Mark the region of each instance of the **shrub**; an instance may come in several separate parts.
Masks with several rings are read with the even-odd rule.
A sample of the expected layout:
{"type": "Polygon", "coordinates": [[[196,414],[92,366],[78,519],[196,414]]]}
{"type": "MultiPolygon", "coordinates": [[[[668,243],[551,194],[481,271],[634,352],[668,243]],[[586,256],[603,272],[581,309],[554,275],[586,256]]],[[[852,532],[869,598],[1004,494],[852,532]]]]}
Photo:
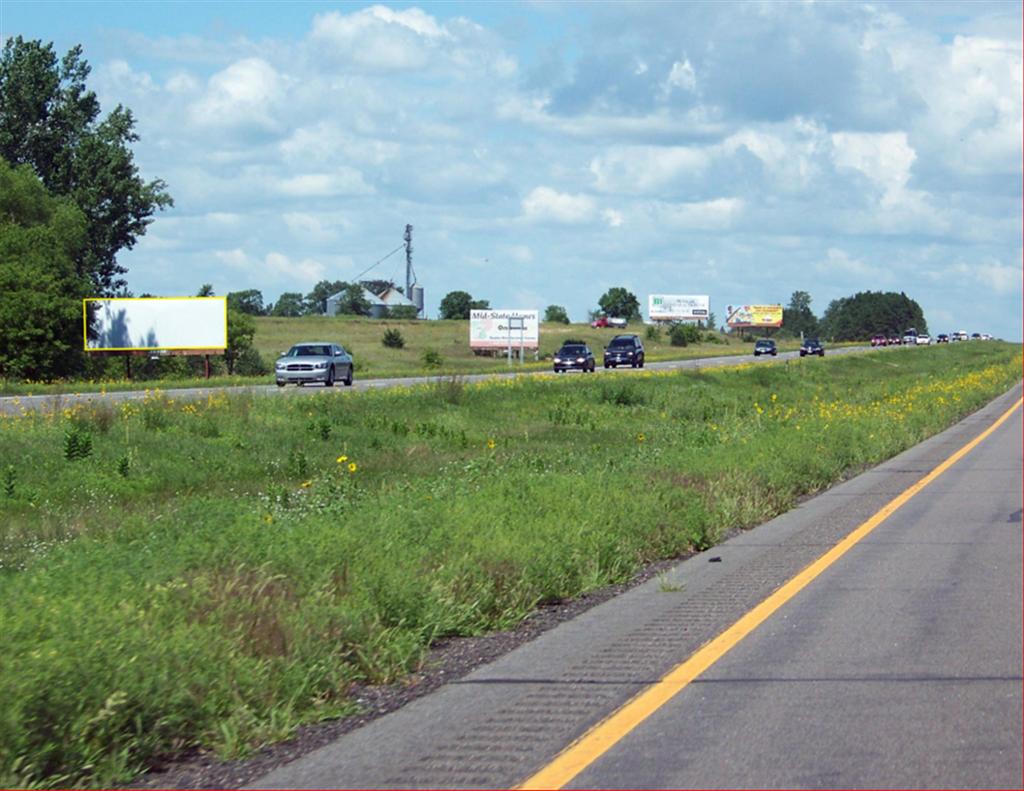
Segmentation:
{"type": "Polygon", "coordinates": [[[387,329],[384,334],[382,339],[382,343],[386,348],[399,349],[404,348],[405,343],[404,338],[399,330],[395,329],[387,329]]]}
{"type": "Polygon", "coordinates": [[[652,325],[648,325],[645,331],[645,339],[649,341],[661,341],[661,330],[659,327],[652,325]]]}
{"type": "Polygon", "coordinates": [[[234,372],[239,375],[244,376],[263,376],[270,373],[270,367],[255,348],[249,347],[241,351],[234,366],[234,372]]]}
{"type": "Polygon", "coordinates": [[[422,364],[424,368],[433,369],[440,368],[443,363],[443,358],[437,350],[430,348],[426,348],[421,357],[422,364]]]}
{"type": "Polygon", "coordinates": [[[670,342],[672,346],[685,347],[692,343],[699,343],[701,339],[701,334],[698,328],[694,325],[681,323],[673,326],[670,335],[670,342]]]}

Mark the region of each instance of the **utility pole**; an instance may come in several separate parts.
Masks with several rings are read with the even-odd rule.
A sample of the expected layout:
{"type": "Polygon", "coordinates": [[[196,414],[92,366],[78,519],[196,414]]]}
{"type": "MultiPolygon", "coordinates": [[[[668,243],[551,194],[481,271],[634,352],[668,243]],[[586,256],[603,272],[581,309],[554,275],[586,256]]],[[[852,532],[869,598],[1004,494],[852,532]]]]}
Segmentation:
{"type": "Polygon", "coordinates": [[[405,227],[404,239],[405,243],[406,264],[405,297],[412,300],[413,271],[412,266],[412,236],[413,226],[408,223],[405,227]]]}

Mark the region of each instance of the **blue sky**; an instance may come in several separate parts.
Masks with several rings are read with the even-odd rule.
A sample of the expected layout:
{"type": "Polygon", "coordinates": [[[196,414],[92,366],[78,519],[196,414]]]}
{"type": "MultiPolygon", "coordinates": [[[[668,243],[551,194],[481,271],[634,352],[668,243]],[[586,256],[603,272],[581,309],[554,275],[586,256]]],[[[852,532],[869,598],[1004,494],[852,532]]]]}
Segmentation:
{"type": "MultiPolygon", "coordinates": [[[[122,254],[131,290],[162,295],[189,294],[208,281],[219,293],[257,287],[270,302],[284,291],[307,292],[318,279],[351,279],[400,244],[405,223],[414,224],[414,264],[433,316],[443,295],[458,288],[506,309],[564,305],[573,320],[582,320],[608,287],[625,285],[645,304],[649,293],[707,294],[720,321],[728,304],[787,302],[793,290],[808,291],[819,316],[831,300],[865,290],[903,291],[921,303],[933,333],[962,329],[1022,340],[1022,23],[1020,2],[918,3],[755,2],[625,3],[31,2],[0,0],[0,39],[15,35],[52,41],[61,53],[79,42],[93,69],[90,82],[106,111],[122,102],[138,117],[136,159],[145,178],[164,178],[177,205],[159,215],[135,250],[122,254]]],[[[378,277],[405,279],[400,255],[372,270],[378,277]]]]}

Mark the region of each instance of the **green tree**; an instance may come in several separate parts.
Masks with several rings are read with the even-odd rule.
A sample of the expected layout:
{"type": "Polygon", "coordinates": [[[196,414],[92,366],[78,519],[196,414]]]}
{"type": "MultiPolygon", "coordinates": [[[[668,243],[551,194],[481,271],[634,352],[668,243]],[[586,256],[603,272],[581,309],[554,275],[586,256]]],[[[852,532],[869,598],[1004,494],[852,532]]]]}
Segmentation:
{"type": "Polygon", "coordinates": [[[229,292],[227,296],[227,302],[229,307],[252,316],[257,316],[264,315],[265,311],[262,293],[255,288],[236,292],[229,292]]]}
{"type": "Polygon", "coordinates": [[[119,105],[100,121],[100,105],[94,93],[85,88],[90,69],[77,45],[59,60],[52,45],[15,36],[6,41],[0,61],[0,155],[13,165],[29,164],[52,195],[69,197],[85,215],[86,241],[75,254],[76,272],[91,279],[93,295],[110,296],[126,285],[122,276],[127,270],[116,261],[118,252],[132,248],[144,233],[156,211],[174,204],[162,180],[143,181],[128,146],[138,140],[131,111],[119,105]]]}
{"type": "Polygon", "coordinates": [[[305,296],[305,311],[309,314],[326,314],[326,303],[328,298],[346,289],[349,284],[342,280],[334,281],[322,280],[317,283],[309,293],[305,296]]]}
{"type": "Polygon", "coordinates": [[[210,297],[215,295],[214,290],[211,284],[206,283],[201,286],[197,292],[196,296],[201,297],[210,297]]]}
{"type": "Polygon", "coordinates": [[[270,315],[278,317],[295,317],[300,316],[304,313],[305,307],[302,294],[298,292],[287,292],[282,293],[270,312],[270,315]]]}
{"type": "Polygon", "coordinates": [[[783,309],[783,329],[794,336],[799,336],[802,332],[805,337],[813,337],[819,332],[818,320],[810,309],[812,299],[808,292],[798,290],[792,293],[789,305],[783,309]]]}
{"type": "Polygon", "coordinates": [[[440,304],[440,319],[469,320],[471,310],[486,310],[490,308],[489,300],[474,300],[468,292],[457,290],[448,293],[442,300],[440,304]]]}
{"type": "Polygon", "coordinates": [[[364,316],[369,316],[371,311],[371,304],[365,294],[363,287],[357,283],[351,283],[346,286],[338,304],[338,313],[342,314],[364,316]]]}
{"type": "Polygon", "coordinates": [[[86,218],[70,200],[51,197],[28,165],[13,168],[0,157],[0,328],[0,377],[40,379],[68,376],[80,370],[84,362],[83,353],[82,298],[89,294],[89,280],[78,273],[74,260],[86,242],[86,218]]]}
{"type": "Polygon", "coordinates": [[[705,321],[705,325],[707,329],[713,332],[717,330],[717,319],[714,312],[709,311],[708,315],[705,321]]]}
{"type": "Polygon", "coordinates": [[[640,319],[640,307],[636,296],[623,287],[612,287],[598,301],[600,309],[610,317],[624,318],[628,320],[640,319]]]}
{"type": "Polygon", "coordinates": [[[569,324],[570,322],[566,309],[564,307],[557,305],[550,305],[545,309],[544,322],[552,322],[565,324],[569,324]]]}
{"type": "Polygon", "coordinates": [[[256,329],[254,320],[252,316],[229,306],[227,313],[227,347],[224,354],[225,362],[229,375],[234,373],[236,364],[245,354],[251,348],[256,329]]]}
{"type": "Polygon", "coordinates": [[[866,339],[875,334],[897,335],[912,327],[923,333],[927,333],[927,323],[920,305],[902,292],[860,292],[852,296],[831,301],[821,321],[821,331],[823,335],[837,341],[866,339]]]}

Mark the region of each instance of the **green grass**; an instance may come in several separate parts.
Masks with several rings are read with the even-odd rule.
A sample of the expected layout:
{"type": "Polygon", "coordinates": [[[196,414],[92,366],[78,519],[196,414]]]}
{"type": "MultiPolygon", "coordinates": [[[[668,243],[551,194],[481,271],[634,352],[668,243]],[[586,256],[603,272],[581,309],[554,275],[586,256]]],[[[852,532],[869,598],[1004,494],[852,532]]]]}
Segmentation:
{"type": "Polygon", "coordinates": [[[199,402],[174,402],[157,392],[141,403],[77,406],[57,414],[0,419],[0,740],[0,786],[122,784],[156,756],[198,745],[232,757],[290,734],[298,724],[352,713],[352,682],[393,683],[418,666],[432,640],[514,626],[538,605],[629,578],[644,564],[713,545],[727,528],[757,524],[851,471],[879,462],[949,425],[1021,379],[1020,347],[988,343],[743,366],[697,372],[646,372],[603,377],[528,377],[469,385],[454,376],[434,384],[358,394],[338,388],[304,400],[220,394],[199,402]]]}
{"type": "MultiPolygon", "coordinates": [[[[392,378],[441,373],[467,374],[509,371],[506,357],[476,356],[469,347],[469,323],[465,321],[420,321],[378,320],[349,317],[310,316],[293,318],[257,317],[254,346],[269,365],[295,342],[321,340],[341,343],[353,353],[356,361],[356,376],[360,378],[392,378]],[[388,329],[397,329],[406,341],[403,349],[386,348],[381,342],[388,329]],[[437,352],[441,357],[440,367],[424,367],[423,356],[428,349],[437,352]]],[[[606,344],[617,332],[634,332],[644,338],[647,357],[651,361],[752,353],[753,343],[722,334],[716,335],[722,343],[704,343],[681,347],[670,346],[667,331],[661,331],[659,339],[646,339],[646,326],[636,324],[624,330],[594,329],[584,324],[569,325],[541,323],[540,361],[534,361],[532,353],[527,354],[525,365],[514,364],[516,370],[547,370],[551,368],[550,357],[567,338],[580,339],[590,344],[598,357],[606,344]]],[[[103,381],[20,382],[0,380],[0,395],[17,395],[127,390],[147,386],[168,389],[201,386],[240,386],[271,383],[273,376],[260,377],[216,376],[210,379],[194,378],[125,379],[120,377],[103,381]]],[[[798,349],[798,341],[780,341],[780,350],[798,349]]]]}

